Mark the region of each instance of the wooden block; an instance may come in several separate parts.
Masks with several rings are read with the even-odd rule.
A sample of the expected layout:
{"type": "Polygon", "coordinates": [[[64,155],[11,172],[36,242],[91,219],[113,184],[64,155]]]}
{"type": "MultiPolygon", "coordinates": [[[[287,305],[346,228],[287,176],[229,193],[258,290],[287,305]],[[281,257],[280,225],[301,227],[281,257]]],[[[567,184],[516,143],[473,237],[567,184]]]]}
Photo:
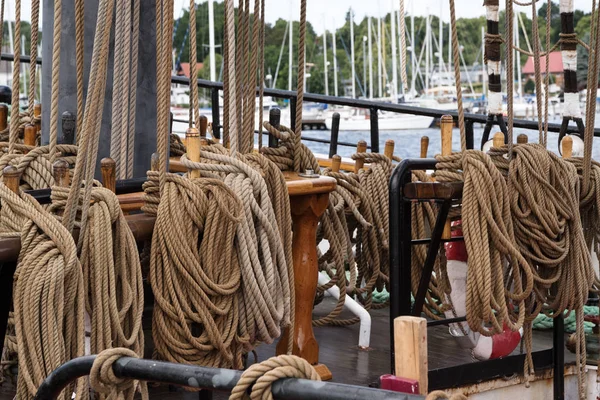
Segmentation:
{"type": "Polygon", "coordinates": [[[199,117],[200,121],[200,125],[199,130],[201,138],[202,137],[206,137],[207,130],[208,126],[208,121],[206,116],[204,115],[202,115],[199,117]]]}
{"type": "Polygon", "coordinates": [[[37,128],[33,125],[29,124],[25,126],[24,131],[24,144],[28,146],[36,146],[37,130],[37,128]]]}
{"type": "Polygon", "coordinates": [[[332,379],[332,374],[331,372],[326,365],[322,364],[317,364],[313,366],[321,378],[322,381],[328,381],[332,379]]]}
{"type": "Polygon", "coordinates": [[[8,127],[7,123],[8,113],[8,108],[5,104],[0,104],[0,132],[8,127]]]}
{"type": "Polygon", "coordinates": [[[420,394],[425,395],[428,393],[428,370],[427,347],[427,322],[425,318],[408,316],[401,316],[394,319],[395,371],[396,377],[415,380],[418,382],[420,394]]]}

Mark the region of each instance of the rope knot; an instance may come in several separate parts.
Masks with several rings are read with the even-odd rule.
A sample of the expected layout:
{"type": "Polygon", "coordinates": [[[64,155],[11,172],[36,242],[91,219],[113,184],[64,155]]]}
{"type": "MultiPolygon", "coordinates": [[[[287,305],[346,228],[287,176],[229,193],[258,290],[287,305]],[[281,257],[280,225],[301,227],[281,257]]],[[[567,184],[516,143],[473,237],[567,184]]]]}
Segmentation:
{"type": "Polygon", "coordinates": [[[125,378],[119,378],[114,374],[113,367],[116,361],[123,357],[127,357],[140,358],[135,352],[126,348],[115,348],[102,351],[96,358],[92,366],[90,374],[90,385],[95,392],[117,396],[121,392],[132,390],[137,386],[135,381],[125,378]]]}
{"type": "Polygon", "coordinates": [[[294,378],[315,380],[320,381],[320,377],[312,365],[305,360],[299,357],[291,355],[280,355],[282,356],[273,357],[261,363],[253,365],[246,370],[231,393],[230,400],[240,400],[246,398],[245,394],[250,387],[251,389],[250,398],[272,400],[271,386],[277,380],[285,378],[294,378]]]}

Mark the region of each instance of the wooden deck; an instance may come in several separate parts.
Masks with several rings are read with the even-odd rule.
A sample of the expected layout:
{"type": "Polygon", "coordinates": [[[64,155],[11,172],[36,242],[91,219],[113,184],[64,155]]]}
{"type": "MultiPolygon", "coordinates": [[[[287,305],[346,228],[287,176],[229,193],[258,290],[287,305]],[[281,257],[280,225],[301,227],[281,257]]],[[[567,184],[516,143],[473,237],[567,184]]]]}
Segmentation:
{"type": "MultiPolygon", "coordinates": [[[[367,351],[358,349],[358,325],[343,327],[314,327],[315,335],[320,345],[320,354],[319,361],[328,366],[332,373],[334,382],[366,386],[370,385],[378,381],[379,376],[390,372],[389,337],[388,309],[371,311],[372,319],[371,348],[367,351]]],[[[430,369],[454,366],[474,362],[469,351],[460,348],[456,342],[448,333],[448,327],[438,326],[428,329],[428,352],[430,369]]],[[[178,388],[163,387],[151,387],[151,399],[201,399],[198,393],[186,392],[178,388]]],[[[552,331],[534,331],[534,350],[541,350],[552,347],[552,331]]],[[[259,361],[263,360],[275,355],[275,344],[259,346],[256,350],[259,361]]],[[[14,387],[7,381],[0,390],[0,400],[12,399],[14,395],[14,387]]],[[[334,307],[331,299],[325,299],[315,310],[315,315],[324,315],[334,307]]],[[[567,362],[574,361],[575,357],[567,350],[564,355],[567,362]]],[[[214,399],[228,399],[228,394],[215,393],[214,399]]],[[[149,320],[145,317],[145,324],[148,330],[145,334],[150,337],[149,320]]],[[[249,360],[254,361],[251,354],[249,360]]]]}

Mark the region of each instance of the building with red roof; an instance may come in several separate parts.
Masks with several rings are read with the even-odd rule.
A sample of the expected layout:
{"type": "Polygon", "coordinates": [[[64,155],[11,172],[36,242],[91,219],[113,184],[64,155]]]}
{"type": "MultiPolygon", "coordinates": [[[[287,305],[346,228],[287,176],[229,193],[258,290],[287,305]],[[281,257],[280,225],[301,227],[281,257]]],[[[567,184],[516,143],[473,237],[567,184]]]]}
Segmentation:
{"type": "MultiPolygon", "coordinates": [[[[550,74],[554,77],[554,83],[562,87],[563,85],[563,65],[561,51],[555,51],[550,53],[549,58],[549,65],[548,69],[550,74]]],[[[535,78],[534,57],[529,57],[522,70],[523,77],[526,81],[529,79],[534,80],[535,78]]],[[[543,77],[546,77],[546,57],[542,56],[540,59],[540,69],[543,77]]]]}

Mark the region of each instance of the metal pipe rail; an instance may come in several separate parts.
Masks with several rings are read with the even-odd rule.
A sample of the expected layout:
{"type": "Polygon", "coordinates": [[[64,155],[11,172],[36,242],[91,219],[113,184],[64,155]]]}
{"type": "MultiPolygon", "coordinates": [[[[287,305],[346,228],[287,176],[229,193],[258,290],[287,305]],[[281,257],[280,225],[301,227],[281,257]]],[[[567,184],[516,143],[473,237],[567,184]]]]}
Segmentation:
{"type": "MultiPolygon", "coordinates": [[[[127,357],[123,357],[115,362],[113,370],[116,377],[160,383],[216,391],[228,392],[232,390],[242,375],[242,371],[188,365],[127,357]]],[[[376,400],[423,400],[424,396],[401,393],[371,388],[327,382],[302,379],[288,378],[279,380],[273,383],[272,390],[275,399],[300,400],[361,400],[365,399],[376,400]]],[[[96,356],[84,356],[69,361],[57,368],[42,382],[34,399],[39,400],[55,400],[65,387],[76,379],[89,374],[96,356]]]]}

